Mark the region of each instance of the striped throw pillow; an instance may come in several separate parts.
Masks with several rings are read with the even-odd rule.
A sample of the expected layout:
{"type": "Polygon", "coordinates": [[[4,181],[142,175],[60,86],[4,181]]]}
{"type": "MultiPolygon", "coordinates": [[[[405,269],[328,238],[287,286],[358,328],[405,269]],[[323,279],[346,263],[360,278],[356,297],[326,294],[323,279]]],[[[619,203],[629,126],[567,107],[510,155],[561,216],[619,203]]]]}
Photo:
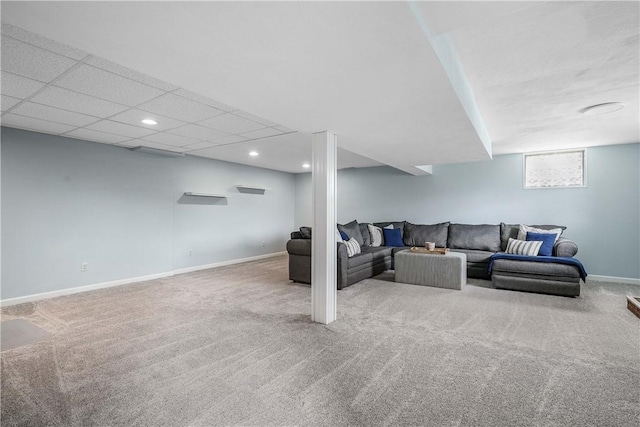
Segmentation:
{"type": "Polygon", "coordinates": [[[537,256],[543,243],[542,241],[528,241],[520,240],[509,238],[508,244],[506,249],[506,253],[511,254],[531,256],[537,256]]]}
{"type": "Polygon", "coordinates": [[[346,244],[347,252],[348,257],[352,257],[357,254],[361,253],[361,248],[358,242],[355,238],[353,238],[353,237],[348,240],[343,242],[346,244]]]}
{"type": "Polygon", "coordinates": [[[373,247],[378,247],[382,245],[382,237],[383,237],[381,228],[373,225],[372,224],[368,224],[368,228],[371,240],[371,242],[370,246],[373,247]]]}

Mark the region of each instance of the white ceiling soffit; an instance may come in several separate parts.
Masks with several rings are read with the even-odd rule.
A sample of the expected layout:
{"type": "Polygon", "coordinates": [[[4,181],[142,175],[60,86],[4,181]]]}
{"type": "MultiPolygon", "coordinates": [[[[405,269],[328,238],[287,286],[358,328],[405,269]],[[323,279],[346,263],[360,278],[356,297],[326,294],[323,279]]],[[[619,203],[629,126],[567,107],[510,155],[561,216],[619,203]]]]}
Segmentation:
{"type": "Polygon", "coordinates": [[[594,1],[575,2],[551,1],[542,2],[421,2],[417,4],[430,28],[437,34],[447,34],[451,37],[466,72],[493,143],[493,154],[499,154],[639,142],[640,138],[639,104],[640,94],[640,2],[594,1]],[[606,102],[622,102],[626,108],[613,114],[586,116],[579,111],[588,106],[606,102]]]}
{"type": "Polygon", "coordinates": [[[426,173],[414,166],[489,159],[490,151],[467,113],[468,107],[458,96],[456,90],[425,32],[423,18],[405,2],[156,2],[2,2],[2,17],[8,22],[131,68],[307,134],[324,130],[336,132],[341,147],[416,175],[426,173]]]}
{"type": "MultiPolygon", "coordinates": [[[[126,147],[146,146],[151,148],[222,159],[290,172],[306,172],[302,165],[310,158],[310,138],[278,124],[188,91],[63,44],[51,40],[3,22],[2,29],[2,125],[126,147]],[[297,135],[289,139],[288,152],[264,139],[281,135],[297,135]],[[274,152],[263,157],[250,157],[243,142],[250,142],[252,147],[274,152]],[[224,145],[219,158],[202,149],[224,145]],[[142,119],[154,119],[157,124],[144,124],[142,119]]],[[[341,151],[339,164],[343,167],[364,167],[381,164],[361,156],[341,151]]]]}

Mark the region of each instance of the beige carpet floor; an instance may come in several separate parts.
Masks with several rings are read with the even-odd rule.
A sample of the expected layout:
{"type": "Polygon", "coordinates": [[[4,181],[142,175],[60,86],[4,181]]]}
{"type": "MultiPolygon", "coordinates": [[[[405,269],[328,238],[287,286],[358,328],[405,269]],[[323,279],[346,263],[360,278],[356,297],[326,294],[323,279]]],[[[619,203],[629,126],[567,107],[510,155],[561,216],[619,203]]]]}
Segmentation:
{"type": "Polygon", "coordinates": [[[637,286],[604,283],[583,285],[581,298],[569,298],[492,289],[489,282],[474,280],[461,291],[397,284],[389,272],[338,292],[338,321],[326,326],[310,322],[310,287],[287,281],[286,256],[214,269],[2,309],[2,320],[24,319],[52,334],[48,339],[2,352],[2,426],[184,426],[225,425],[376,426],[389,425],[538,426],[637,426],[640,419],[640,320],[625,308],[625,294],[639,292],[637,286]]]}

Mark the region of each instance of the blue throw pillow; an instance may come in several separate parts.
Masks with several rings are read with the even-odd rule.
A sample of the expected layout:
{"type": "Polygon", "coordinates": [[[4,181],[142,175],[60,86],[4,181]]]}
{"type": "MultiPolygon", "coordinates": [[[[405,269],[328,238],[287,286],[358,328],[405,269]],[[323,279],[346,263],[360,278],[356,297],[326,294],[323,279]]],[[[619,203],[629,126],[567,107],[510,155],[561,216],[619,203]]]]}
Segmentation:
{"type": "Polygon", "coordinates": [[[345,242],[349,240],[350,239],[349,237],[345,232],[341,231],[340,230],[340,234],[342,238],[345,242]]]}
{"type": "Polygon", "coordinates": [[[541,233],[527,232],[526,239],[528,241],[542,241],[543,243],[539,251],[538,256],[552,256],[553,249],[557,235],[554,233],[541,233]]]}
{"type": "Polygon", "coordinates": [[[403,239],[402,234],[402,229],[398,228],[394,229],[388,229],[384,228],[383,230],[385,242],[385,246],[398,247],[404,247],[403,239]]]}

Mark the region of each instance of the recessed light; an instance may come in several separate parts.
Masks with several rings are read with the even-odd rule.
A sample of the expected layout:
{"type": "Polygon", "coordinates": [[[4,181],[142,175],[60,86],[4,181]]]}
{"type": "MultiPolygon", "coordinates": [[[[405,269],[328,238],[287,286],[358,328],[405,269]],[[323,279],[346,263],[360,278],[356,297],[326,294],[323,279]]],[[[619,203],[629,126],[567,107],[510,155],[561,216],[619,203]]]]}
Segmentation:
{"type": "Polygon", "coordinates": [[[149,125],[156,125],[157,123],[158,122],[152,119],[144,119],[143,118],[142,123],[149,125]]]}
{"type": "Polygon", "coordinates": [[[251,151],[250,153],[249,151],[249,155],[254,157],[259,155],[259,153],[255,151],[251,151]]]}
{"type": "Polygon", "coordinates": [[[303,163],[302,167],[305,168],[310,168],[310,164],[308,163],[303,163]]]}
{"type": "Polygon", "coordinates": [[[624,106],[624,104],[617,102],[606,102],[608,103],[603,103],[589,106],[584,108],[580,110],[581,113],[587,115],[595,115],[606,114],[621,110],[624,106]]]}

